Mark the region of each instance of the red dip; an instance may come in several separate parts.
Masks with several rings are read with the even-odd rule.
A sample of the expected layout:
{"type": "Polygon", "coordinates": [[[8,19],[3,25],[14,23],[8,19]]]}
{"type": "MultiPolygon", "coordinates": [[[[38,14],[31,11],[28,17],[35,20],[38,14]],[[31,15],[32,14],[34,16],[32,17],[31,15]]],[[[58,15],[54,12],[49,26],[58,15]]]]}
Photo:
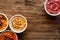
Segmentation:
{"type": "Polygon", "coordinates": [[[60,0],[48,0],[46,4],[46,7],[47,11],[51,13],[51,14],[55,14],[59,12],[60,12],[60,0]]]}

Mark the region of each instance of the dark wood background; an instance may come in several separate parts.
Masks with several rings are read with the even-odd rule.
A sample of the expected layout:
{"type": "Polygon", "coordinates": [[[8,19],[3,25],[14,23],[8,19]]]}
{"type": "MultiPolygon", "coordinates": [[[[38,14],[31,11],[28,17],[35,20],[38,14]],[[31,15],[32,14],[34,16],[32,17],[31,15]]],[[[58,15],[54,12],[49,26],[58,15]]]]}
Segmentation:
{"type": "Polygon", "coordinates": [[[59,15],[55,17],[50,16],[46,13],[44,9],[44,5],[43,5],[45,1],[46,0],[0,0],[0,12],[7,14],[8,18],[10,19],[13,15],[18,14],[20,14],[26,17],[28,21],[28,27],[23,33],[17,34],[19,39],[20,40],[59,40],[60,38],[60,30],[59,32],[60,28],[60,15],[59,15]]]}

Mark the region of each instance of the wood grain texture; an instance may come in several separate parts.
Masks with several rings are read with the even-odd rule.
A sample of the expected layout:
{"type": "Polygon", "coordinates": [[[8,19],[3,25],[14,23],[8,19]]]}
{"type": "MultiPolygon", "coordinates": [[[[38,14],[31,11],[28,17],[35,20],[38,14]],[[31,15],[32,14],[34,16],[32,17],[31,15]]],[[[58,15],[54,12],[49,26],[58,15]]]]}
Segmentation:
{"type": "Polygon", "coordinates": [[[19,39],[20,40],[60,40],[60,36],[59,32],[60,28],[60,15],[56,17],[49,16],[45,11],[44,8],[43,3],[44,5],[45,0],[0,0],[0,12],[4,13],[8,16],[9,20],[13,15],[18,14],[20,14],[26,17],[28,21],[28,27],[23,33],[19,34],[17,34],[19,39]]]}

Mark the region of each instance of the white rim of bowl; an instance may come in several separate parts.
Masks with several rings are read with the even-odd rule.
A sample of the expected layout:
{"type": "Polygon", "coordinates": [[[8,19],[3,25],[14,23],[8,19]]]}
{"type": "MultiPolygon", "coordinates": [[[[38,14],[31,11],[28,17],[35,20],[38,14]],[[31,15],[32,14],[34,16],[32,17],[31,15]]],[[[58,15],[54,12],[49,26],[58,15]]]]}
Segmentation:
{"type": "Polygon", "coordinates": [[[2,32],[6,30],[8,26],[8,17],[5,15],[7,14],[1,13],[0,14],[6,17],[7,21],[7,26],[2,30],[0,30],[0,32],[2,32]]]}
{"type": "Polygon", "coordinates": [[[10,30],[5,30],[7,31],[3,31],[0,35],[1,37],[2,33],[3,33],[8,31],[14,33],[16,37],[16,40],[18,40],[18,37],[16,33],[10,30]]]}
{"type": "Polygon", "coordinates": [[[27,19],[23,16],[19,14],[15,14],[17,15],[12,16],[10,19],[9,25],[11,30],[16,33],[21,33],[25,31],[27,27],[27,19]],[[26,22],[26,26],[24,27],[25,28],[19,31],[15,31],[12,27],[11,20],[12,22],[12,20],[15,16],[19,16],[24,18],[26,22]]]}
{"type": "Polygon", "coordinates": [[[44,4],[45,11],[48,12],[46,13],[52,16],[56,16],[60,14],[60,12],[59,12],[56,14],[51,14],[51,13],[47,11],[46,6],[46,4],[48,0],[46,0],[44,4]]]}

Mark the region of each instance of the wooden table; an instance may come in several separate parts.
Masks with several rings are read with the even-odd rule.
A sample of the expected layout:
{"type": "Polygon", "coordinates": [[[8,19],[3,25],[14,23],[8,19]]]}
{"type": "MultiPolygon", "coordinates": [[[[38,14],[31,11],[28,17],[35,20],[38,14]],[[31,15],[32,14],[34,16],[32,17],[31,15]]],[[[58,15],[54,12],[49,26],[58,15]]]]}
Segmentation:
{"type": "Polygon", "coordinates": [[[59,32],[60,28],[60,15],[55,17],[50,16],[45,12],[43,4],[44,4],[45,0],[0,0],[0,12],[7,14],[8,18],[10,19],[13,15],[18,14],[20,14],[26,17],[28,21],[28,28],[22,33],[17,34],[19,39],[20,40],[59,40],[60,38],[60,33],[59,35],[60,30],[59,32]]]}

